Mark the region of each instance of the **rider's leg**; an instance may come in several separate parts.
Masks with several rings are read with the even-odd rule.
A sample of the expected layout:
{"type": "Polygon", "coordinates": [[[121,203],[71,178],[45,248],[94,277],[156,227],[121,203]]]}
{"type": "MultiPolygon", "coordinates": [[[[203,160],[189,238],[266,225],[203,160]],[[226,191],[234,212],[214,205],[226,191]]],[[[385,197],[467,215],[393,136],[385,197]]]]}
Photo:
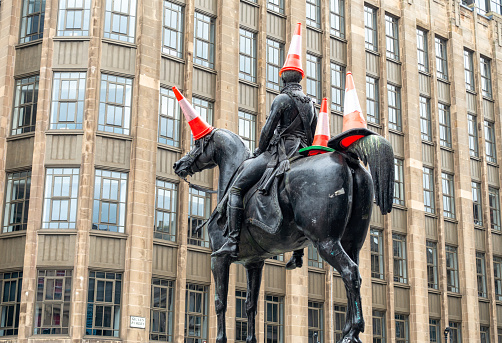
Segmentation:
{"type": "Polygon", "coordinates": [[[294,251],[292,256],[286,265],[286,269],[291,270],[292,270],[296,268],[301,268],[303,264],[304,249],[300,249],[294,251]]]}

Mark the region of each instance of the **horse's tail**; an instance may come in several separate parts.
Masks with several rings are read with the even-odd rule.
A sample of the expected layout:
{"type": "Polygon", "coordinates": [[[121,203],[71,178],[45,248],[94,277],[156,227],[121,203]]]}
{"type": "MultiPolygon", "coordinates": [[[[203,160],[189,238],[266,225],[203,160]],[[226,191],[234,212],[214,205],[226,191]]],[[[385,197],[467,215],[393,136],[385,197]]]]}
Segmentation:
{"type": "Polygon", "coordinates": [[[390,213],[392,209],[394,188],[394,154],[390,142],[380,135],[371,135],[360,139],[353,143],[346,151],[355,154],[365,165],[369,165],[370,172],[373,180],[376,204],[379,206],[382,214],[390,213]]]}

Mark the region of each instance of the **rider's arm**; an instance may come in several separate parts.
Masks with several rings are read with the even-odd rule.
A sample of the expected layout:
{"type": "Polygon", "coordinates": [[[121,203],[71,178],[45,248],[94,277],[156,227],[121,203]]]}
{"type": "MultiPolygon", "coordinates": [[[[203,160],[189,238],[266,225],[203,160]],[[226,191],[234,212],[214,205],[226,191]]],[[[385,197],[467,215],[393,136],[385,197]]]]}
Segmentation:
{"type": "Polygon", "coordinates": [[[276,97],[273,102],[271,108],[270,113],[261,132],[259,144],[259,151],[264,152],[267,148],[269,143],[280,120],[283,109],[287,104],[289,99],[288,96],[283,94],[276,97]]]}

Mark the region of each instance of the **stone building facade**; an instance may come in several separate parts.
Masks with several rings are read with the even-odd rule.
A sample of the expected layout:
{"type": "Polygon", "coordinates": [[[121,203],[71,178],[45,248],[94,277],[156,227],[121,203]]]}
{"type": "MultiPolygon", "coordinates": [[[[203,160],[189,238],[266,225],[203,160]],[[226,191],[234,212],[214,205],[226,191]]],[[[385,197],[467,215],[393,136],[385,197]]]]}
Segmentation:
{"type": "MultiPolygon", "coordinates": [[[[331,104],[331,133],[341,132],[344,72],[351,69],[370,128],[391,140],[395,153],[396,186],[394,211],[385,218],[374,211],[370,233],[361,255],[362,290],[366,332],[360,336],[364,342],[440,342],[446,325],[457,342],[502,342],[502,242],[500,198],[502,144],[500,114],[502,95],[502,20],[500,2],[486,0],[473,4],[451,0],[351,0],[154,0],[2,0],[0,7],[0,204],[0,342],[215,342],[216,330],[207,233],[195,234],[193,230],[215,205],[215,195],[191,189],[173,173],[172,164],[191,148],[191,133],[169,88],[176,85],[210,123],[239,133],[251,149],[255,146],[272,101],[281,88],[278,75],[295,23],[304,23],[304,90],[318,101],[327,96],[331,104]]],[[[303,269],[285,271],[288,254],[266,261],[257,318],[259,342],[309,342],[316,331],[321,342],[338,341],[345,312],[345,290],[340,278],[310,247],[303,269]]],[[[240,265],[231,268],[227,330],[229,342],[242,342],[245,335],[244,305],[245,273],[240,265]]],[[[216,186],[217,171],[205,171],[189,181],[211,191],[216,186]]]]}

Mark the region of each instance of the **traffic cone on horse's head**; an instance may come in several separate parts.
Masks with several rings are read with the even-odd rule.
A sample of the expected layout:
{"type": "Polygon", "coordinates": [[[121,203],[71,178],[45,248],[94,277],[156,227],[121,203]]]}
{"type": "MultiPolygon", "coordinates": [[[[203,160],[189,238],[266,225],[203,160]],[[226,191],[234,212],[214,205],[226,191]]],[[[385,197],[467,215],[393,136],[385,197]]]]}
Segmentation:
{"type": "Polygon", "coordinates": [[[205,136],[211,132],[214,128],[205,121],[196,111],[192,106],[180,92],[176,87],[172,87],[173,90],[185,117],[189,124],[195,141],[205,136]]]}
{"type": "Polygon", "coordinates": [[[331,148],[328,148],[327,145],[330,135],[329,120],[328,103],[327,98],[323,98],[319,114],[312,146],[300,149],[300,154],[309,156],[335,151],[331,148]]]}
{"type": "Polygon", "coordinates": [[[301,73],[303,78],[305,74],[302,67],[301,55],[302,51],[301,23],[297,23],[296,29],[293,35],[288,52],[288,54],[284,65],[278,74],[281,75],[285,71],[290,70],[297,71],[301,73]]]}

